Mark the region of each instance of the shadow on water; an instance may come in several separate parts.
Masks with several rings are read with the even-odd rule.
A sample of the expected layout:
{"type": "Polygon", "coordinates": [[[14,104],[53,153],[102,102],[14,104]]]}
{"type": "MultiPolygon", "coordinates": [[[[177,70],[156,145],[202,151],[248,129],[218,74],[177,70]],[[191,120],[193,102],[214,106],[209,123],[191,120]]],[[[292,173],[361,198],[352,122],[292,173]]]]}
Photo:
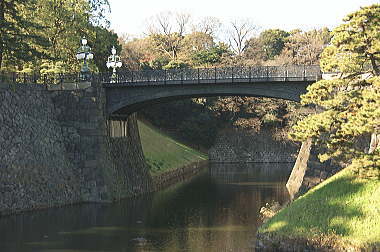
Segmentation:
{"type": "Polygon", "coordinates": [[[90,204],[53,209],[13,216],[0,218],[0,251],[144,251],[252,251],[254,237],[259,221],[259,212],[261,207],[272,201],[285,202],[288,198],[285,184],[291,170],[291,164],[210,164],[209,168],[190,180],[156,193],[133,199],[127,199],[111,205],[90,204]]]}

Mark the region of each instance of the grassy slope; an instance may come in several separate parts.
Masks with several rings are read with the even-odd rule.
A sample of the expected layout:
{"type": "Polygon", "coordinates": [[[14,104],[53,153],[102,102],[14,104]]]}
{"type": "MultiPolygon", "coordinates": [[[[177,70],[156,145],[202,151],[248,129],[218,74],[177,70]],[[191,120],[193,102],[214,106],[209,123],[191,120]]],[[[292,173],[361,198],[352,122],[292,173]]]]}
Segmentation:
{"type": "Polygon", "coordinates": [[[175,169],[196,161],[202,160],[206,160],[208,156],[177,142],[153,128],[148,127],[148,126],[140,121],[138,123],[141,140],[144,154],[146,158],[147,162],[150,167],[150,171],[152,175],[156,175],[171,169],[175,169]]]}
{"type": "Polygon", "coordinates": [[[380,246],[380,180],[368,180],[358,178],[347,168],[314,188],[291,204],[282,210],[259,229],[259,233],[274,233],[275,235],[296,238],[305,238],[312,239],[317,236],[328,237],[333,237],[345,243],[350,243],[355,246],[364,247],[372,245],[380,246]]]}

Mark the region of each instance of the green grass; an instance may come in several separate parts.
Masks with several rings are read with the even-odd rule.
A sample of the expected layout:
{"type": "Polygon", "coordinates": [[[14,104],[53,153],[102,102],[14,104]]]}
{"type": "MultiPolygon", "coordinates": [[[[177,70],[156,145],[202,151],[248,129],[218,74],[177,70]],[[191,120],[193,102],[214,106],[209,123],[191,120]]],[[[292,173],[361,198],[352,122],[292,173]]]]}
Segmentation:
{"type": "Polygon", "coordinates": [[[140,121],[138,121],[139,131],[141,139],[143,151],[151,173],[153,176],[169,170],[178,168],[194,162],[207,159],[207,155],[199,152],[176,141],[162,133],[152,127],[148,127],[147,125],[140,121]]]}
{"type": "Polygon", "coordinates": [[[355,173],[347,168],[317,186],[282,210],[266,223],[260,227],[259,233],[268,233],[277,237],[301,238],[312,239],[320,237],[331,237],[343,244],[348,244],[360,247],[380,246],[380,180],[359,178],[353,174],[355,173]]]}

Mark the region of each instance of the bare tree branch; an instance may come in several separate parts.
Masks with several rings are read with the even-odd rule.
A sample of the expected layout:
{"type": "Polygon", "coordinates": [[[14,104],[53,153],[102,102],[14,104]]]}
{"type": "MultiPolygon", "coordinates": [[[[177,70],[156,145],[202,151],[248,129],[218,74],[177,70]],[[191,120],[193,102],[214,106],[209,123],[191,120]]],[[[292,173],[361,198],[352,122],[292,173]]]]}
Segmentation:
{"type": "Polygon", "coordinates": [[[180,36],[183,36],[185,33],[188,25],[191,19],[191,18],[190,14],[186,13],[177,13],[176,16],[176,23],[178,27],[178,32],[180,36]]]}
{"type": "Polygon", "coordinates": [[[168,35],[172,32],[173,26],[172,22],[171,21],[172,13],[170,12],[162,12],[151,18],[150,25],[149,23],[148,30],[149,34],[161,34],[168,35]]]}
{"type": "Polygon", "coordinates": [[[236,20],[231,22],[231,26],[229,30],[228,29],[229,39],[229,43],[231,48],[237,56],[241,56],[243,52],[246,48],[246,43],[256,29],[256,27],[251,20],[247,19],[242,19],[244,20],[236,20]]]}
{"type": "Polygon", "coordinates": [[[213,36],[215,36],[221,26],[221,23],[219,19],[215,17],[205,17],[201,19],[200,19],[198,23],[197,24],[193,26],[193,31],[196,31],[200,32],[213,36]]]}
{"type": "Polygon", "coordinates": [[[187,27],[191,19],[190,15],[186,13],[177,13],[167,12],[163,12],[151,18],[151,22],[148,28],[149,36],[152,38],[156,48],[161,52],[166,55],[172,60],[176,60],[178,52],[180,49],[180,43],[184,36],[187,30],[187,27]]]}

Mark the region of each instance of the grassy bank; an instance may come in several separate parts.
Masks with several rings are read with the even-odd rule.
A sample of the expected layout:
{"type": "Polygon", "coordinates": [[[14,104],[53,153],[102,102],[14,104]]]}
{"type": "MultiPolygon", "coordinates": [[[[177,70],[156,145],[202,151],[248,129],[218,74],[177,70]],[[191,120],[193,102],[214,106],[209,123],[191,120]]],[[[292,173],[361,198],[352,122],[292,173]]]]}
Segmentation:
{"type": "Polygon", "coordinates": [[[150,169],[151,175],[157,175],[169,170],[178,168],[194,162],[207,159],[207,155],[201,153],[178,142],[174,140],[152,127],[148,127],[147,125],[140,121],[138,123],[141,140],[144,154],[150,169]]]}
{"type": "Polygon", "coordinates": [[[313,241],[327,246],[331,245],[341,247],[345,247],[368,248],[373,247],[380,248],[380,181],[375,179],[364,179],[356,177],[354,172],[347,168],[317,186],[282,210],[266,223],[260,227],[259,232],[262,235],[266,235],[275,239],[279,237],[283,240],[301,240],[313,241]]]}

